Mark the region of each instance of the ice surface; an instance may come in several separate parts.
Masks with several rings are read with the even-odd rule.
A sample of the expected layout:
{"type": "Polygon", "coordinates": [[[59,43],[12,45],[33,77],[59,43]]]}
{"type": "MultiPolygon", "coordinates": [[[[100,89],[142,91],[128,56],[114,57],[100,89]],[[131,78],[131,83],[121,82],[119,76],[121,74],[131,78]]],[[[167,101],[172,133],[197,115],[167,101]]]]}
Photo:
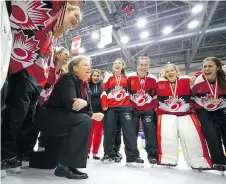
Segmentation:
{"type": "MultiPolygon", "coordinates": [[[[1,180],[3,184],[76,184],[122,184],[137,183],[147,184],[151,183],[156,184],[196,184],[200,183],[209,184],[226,184],[226,177],[221,176],[220,172],[214,171],[204,171],[202,172],[194,171],[187,167],[187,166],[183,159],[183,155],[181,153],[180,156],[179,164],[177,167],[169,169],[163,166],[156,166],[152,169],[146,158],[146,154],[145,150],[140,150],[141,157],[145,159],[145,168],[129,168],[125,166],[125,155],[122,162],[109,165],[105,165],[100,161],[93,160],[92,157],[88,160],[88,164],[86,169],[82,170],[89,175],[89,179],[85,180],[71,180],[64,178],[55,177],[53,174],[54,170],[23,169],[21,174],[10,174],[5,178],[1,180]]],[[[104,152],[100,149],[100,156],[104,152]]],[[[123,150],[120,151],[123,153],[123,150]]]]}

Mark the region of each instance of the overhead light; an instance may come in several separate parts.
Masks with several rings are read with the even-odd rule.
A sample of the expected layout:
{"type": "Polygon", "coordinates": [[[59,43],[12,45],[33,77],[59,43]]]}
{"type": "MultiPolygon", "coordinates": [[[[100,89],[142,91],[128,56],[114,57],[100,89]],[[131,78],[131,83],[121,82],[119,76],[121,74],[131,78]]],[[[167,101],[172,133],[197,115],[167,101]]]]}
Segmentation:
{"type": "Polygon", "coordinates": [[[140,38],[144,39],[148,37],[149,36],[149,32],[147,31],[145,31],[140,34],[140,38]]]}
{"type": "Polygon", "coordinates": [[[147,22],[146,19],[140,19],[139,21],[138,19],[137,26],[141,28],[145,26],[147,22]]]}
{"type": "Polygon", "coordinates": [[[100,49],[104,48],[104,45],[100,43],[98,45],[99,50],[100,49]]]}
{"type": "Polygon", "coordinates": [[[129,39],[129,37],[128,36],[124,36],[121,38],[121,42],[125,44],[126,43],[128,43],[129,39]]]}
{"type": "Polygon", "coordinates": [[[92,39],[96,40],[97,39],[99,38],[99,34],[97,32],[93,32],[95,33],[92,33],[92,39]]]}
{"type": "Polygon", "coordinates": [[[196,14],[202,11],[204,7],[202,4],[199,4],[195,6],[191,9],[191,12],[194,14],[196,14]]]}
{"type": "Polygon", "coordinates": [[[168,26],[164,28],[162,32],[165,36],[166,35],[170,34],[173,30],[174,29],[170,26],[168,26]]]}
{"type": "Polygon", "coordinates": [[[84,53],[85,51],[85,50],[82,46],[79,50],[79,53],[84,53]]]}
{"type": "Polygon", "coordinates": [[[188,24],[188,28],[191,29],[196,28],[199,24],[200,23],[196,20],[193,21],[188,24]]]}

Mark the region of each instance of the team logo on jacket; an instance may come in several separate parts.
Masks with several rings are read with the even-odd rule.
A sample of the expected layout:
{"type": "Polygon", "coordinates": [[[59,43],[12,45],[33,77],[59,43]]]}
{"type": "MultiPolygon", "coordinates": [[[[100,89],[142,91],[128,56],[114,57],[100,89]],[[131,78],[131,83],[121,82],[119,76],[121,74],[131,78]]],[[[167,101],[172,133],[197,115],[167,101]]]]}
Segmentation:
{"type": "Polygon", "coordinates": [[[14,33],[13,42],[14,43],[13,46],[11,54],[11,58],[15,61],[20,62],[23,66],[25,68],[33,64],[34,60],[36,59],[37,55],[36,51],[40,48],[38,48],[38,43],[39,43],[35,38],[34,36],[30,38],[21,31],[17,32],[12,32],[14,33]]]}
{"type": "Polygon", "coordinates": [[[113,89],[111,92],[111,93],[116,101],[121,101],[124,97],[125,99],[126,93],[126,91],[122,88],[118,89],[113,89]]]}
{"type": "Polygon", "coordinates": [[[195,100],[196,104],[197,102],[198,104],[206,109],[211,111],[211,110],[213,111],[221,108],[225,108],[226,106],[226,102],[223,98],[219,98],[218,101],[218,103],[216,104],[211,103],[212,98],[210,94],[207,94],[207,95],[200,98],[196,97],[195,100]]]}
{"type": "Polygon", "coordinates": [[[160,102],[159,103],[159,108],[160,108],[166,111],[171,112],[185,112],[189,110],[189,104],[185,102],[182,98],[178,98],[178,100],[176,101],[173,100],[173,97],[170,96],[169,99],[165,100],[164,103],[160,102]]]}
{"type": "Polygon", "coordinates": [[[13,28],[17,28],[33,30],[38,28],[38,26],[45,26],[46,23],[50,18],[51,17],[49,13],[50,9],[44,8],[43,8],[46,4],[41,1],[41,0],[38,0],[34,1],[11,1],[12,7],[12,13],[10,17],[11,25],[13,28]]]}
{"type": "Polygon", "coordinates": [[[142,90],[138,91],[136,94],[132,95],[131,96],[131,100],[135,102],[137,105],[138,106],[142,106],[149,101],[150,103],[152,99],[152,97],[147,94],[142,90]]]}

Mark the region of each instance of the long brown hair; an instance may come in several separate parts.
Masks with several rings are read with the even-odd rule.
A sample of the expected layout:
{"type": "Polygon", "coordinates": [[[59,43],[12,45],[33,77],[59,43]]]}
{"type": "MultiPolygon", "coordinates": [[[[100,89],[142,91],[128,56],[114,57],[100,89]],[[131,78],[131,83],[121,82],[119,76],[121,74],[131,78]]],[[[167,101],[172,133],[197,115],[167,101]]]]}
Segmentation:
{"type": "Polygon", "coordinates": [[[217,72],[217,76],[219,84],[220,89],[224,90],[225,88],[226,90],[226,75],[223,69],[222,68],[222,63],[220,59],[215,57],[208,57],[204,59],[203,62],[204,63],[206,61],[213,61],[217,67],[218,68],[217,72]]]}

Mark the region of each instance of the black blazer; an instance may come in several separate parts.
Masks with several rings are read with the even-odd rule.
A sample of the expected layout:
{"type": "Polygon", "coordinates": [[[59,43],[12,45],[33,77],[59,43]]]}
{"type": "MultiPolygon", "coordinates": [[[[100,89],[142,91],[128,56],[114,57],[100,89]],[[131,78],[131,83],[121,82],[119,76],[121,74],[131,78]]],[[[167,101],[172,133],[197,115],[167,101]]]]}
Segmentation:
{"type": "Polygon", "coordinates": [[[73,73],[65,73],[61,78],[56,84],[48,101],[44,106],[45,107],[40,108],[35,117],[35,124],[38,129],[44,134],[42,135],[51,136],[56,136],[67,135],[71,128],[71,127],[75,125],[76,121],[79,121],[79,118],[83,118],[86,116],[91,116],[93,112],[90,103],[91,99],[90,97],[91,93],[89,89],[87,91],[87,101],[88,105],[84,108],[79,111],[72,110],[73,98],[79,98],[83,99],[80,85],[82,81],[77,78],[73,73]]]}
{"type": "Polygon", "coordinates": [[[86,100],[88,104],[87,106],[79,111],[76,111],[72,110],[73,98],[79,98],[84,99],[84,98],[81,91],[81,83],[82,81],[78,79],[79,78],[72,73],[65,73],[57,83],[55,86],[53,91],[47,103],[46,104],[46,108],[58,108],[63,109],[67,111],[71,111],[75,113],[81,112],[79,113],[85,113],[91,116],[93,112],[92,113],[91,100],[91,93],[88,87],[86,91],[87,95],[87,99],[86,100]]]}

